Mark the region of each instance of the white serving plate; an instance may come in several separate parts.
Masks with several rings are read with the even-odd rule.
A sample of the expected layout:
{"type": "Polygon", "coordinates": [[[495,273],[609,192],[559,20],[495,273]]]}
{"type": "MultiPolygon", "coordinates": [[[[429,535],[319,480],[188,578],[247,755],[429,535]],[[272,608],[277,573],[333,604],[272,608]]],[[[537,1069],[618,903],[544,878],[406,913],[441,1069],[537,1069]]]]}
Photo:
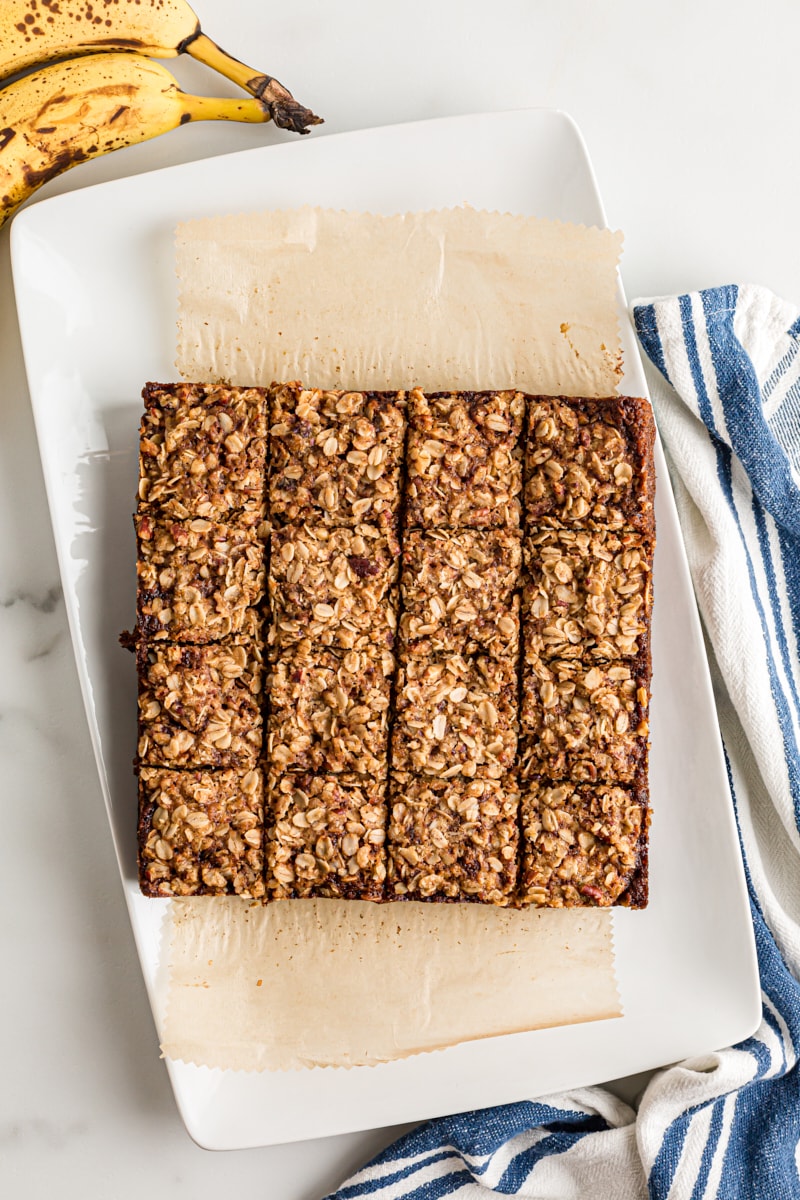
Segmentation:
{"type": "MultiPolygon", "coordinates": [[[[11,228],[13,273],[27,373],[78,672],[130,915],[156,1024],[160,1029],[167,986],[159,933],[166,903],[140,897],[136,881],[134,756],[136,707],[133,660],[116,645],[119,631],[134,625],[135,549],[130,516],[135,492],[140,391],[144,381],[173,379],[177,303],[172,241],[176,223],[191,217],[310,204],[389,213],[461,204],[603,226],[605,215],[581,135],[567,115],[544,109],[443,119],[312,139],[201,161],[61,195],[26,208],[11,228]]],[[[760,994],[749,909],[701,631],[664,459],[658,446],[656,593],[653,635],[651,902],[646,912],[614,912],[618,975],[625,1013],[618,1019],[496,1038],[373,1068],[248,1074],[167,1062],[176,1099],[190,1135],[208,1149],[244,1148],[394,1124],[518,1099],[631,1074],[730,1044],[751,1034],[760,1018],[760,994]]],[[[625,392],[645,395],[646,385],[620,282],[619,309],[625,359],[625,392]]]]}

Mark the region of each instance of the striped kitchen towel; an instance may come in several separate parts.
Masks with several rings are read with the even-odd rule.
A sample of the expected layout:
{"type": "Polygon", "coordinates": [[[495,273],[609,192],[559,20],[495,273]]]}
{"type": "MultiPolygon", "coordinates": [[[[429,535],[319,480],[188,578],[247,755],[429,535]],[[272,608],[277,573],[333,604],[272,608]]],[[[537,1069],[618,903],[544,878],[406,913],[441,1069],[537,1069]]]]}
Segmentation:
{"type": "Polygon", "coordinates": [[[800,1197],[800,983],[800,331],[799,312],[761,287],[731,286],[634,305],[633,316],[643,348],[657,370],[649,370],[653,403],[668,458],[697,598],[708,638],[716,699],[745,861],[762,983],[763,1015],[757,1034],[735,1047],[692,1059],[655,1075],[634,1111],[599,1087],[427,1122],[404,1137],[332,1194],[338,1200],[432,1200],[444,1196],[473,1200],[493,1193],[549,1200],[736,1200],[793,1200],[800,1197]]]}

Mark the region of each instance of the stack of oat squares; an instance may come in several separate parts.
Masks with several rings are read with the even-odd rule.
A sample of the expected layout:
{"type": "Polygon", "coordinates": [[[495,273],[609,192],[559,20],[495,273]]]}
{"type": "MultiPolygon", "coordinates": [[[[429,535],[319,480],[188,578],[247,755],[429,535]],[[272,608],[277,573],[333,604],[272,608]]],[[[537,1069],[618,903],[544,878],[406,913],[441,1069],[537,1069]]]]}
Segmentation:
{"type": "Polygon", "coordinates": [[[386,868],[388,749],[398,595],[399,528],[406,421],[406,393],[314,391],[292,384],[270,389],[269,511],[272,524],[269,577],[270,624],[268,640],[270,671],[267,754],[270,837],[266,886],[272,899],[318,896],[367,900],[383,900],[386,868]]]}
{"type": "Polygon", "coordinates": [[[653,423],[646,401],[536,398],[515,391],[458,393],[320,391],[292,383],[268,389],[148,384],[141,433],[138,517],[139,853],[141,886],[146,895],[235,894],[257,898],[469,901],[500,905],[644,905],[647,897],[647,713],[650,671],[650,573],[653,550],[653,423]]]}
{"type": "Polygon", "coordinates": [[[520,498],[522,486],[520,438],[525,412],[525,398],[520,392],[429,394],[414,390],[409,397],[408,483],[403,536],[402,601],[396,710],[392,740],[391,817],[389,831],[388,898],[461,900],[506,905],[513,899],[517,882],[519,793],[515,769],[518,722],[519,594],[521,553],[520,498]]]}
{"type": "Polygon", "coordinates": [[[264,680],[261,604],[264,593],[266,411],[264,390],[193,385],[147,386],[143,394],[145,409],[140,428],[140,473],[137,517],[137,626],[135,638],[139,677],[139,861],[142,892],[149,895],[236,894],[257,898],[265,896],[263,783],[260,766],[264,680]]]}
{"type": "Polygon", "coordinates": [[[650,407],[644,400],[628,398],[594,399],[528,398],[524,501],[523,659],[519,766],[523,843],[519,903],[540,905],[623,904],[641,908],[647,903],[648,753],[648,714],[650,675],[651,576],[655,536],[653,451],[655,428],[650,407]]]}

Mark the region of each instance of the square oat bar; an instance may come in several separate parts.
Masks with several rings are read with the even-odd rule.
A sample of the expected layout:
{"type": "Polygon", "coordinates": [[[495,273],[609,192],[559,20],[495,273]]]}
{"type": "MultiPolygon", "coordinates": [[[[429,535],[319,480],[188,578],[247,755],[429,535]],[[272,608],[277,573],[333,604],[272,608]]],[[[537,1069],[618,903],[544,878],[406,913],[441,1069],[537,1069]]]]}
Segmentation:
{"type": "Polygon", "coordinates": [[[272,621],[269,633],[270,652],[273,659],[300,643],[342,650],[391,649],[396,627],[395,590],[398,574],[400,548],[395,534],[370,525],[360,525],[353,528],[330,529],[324,526],[293,526],[272,532],[269,592],[272,621]]]}
{"type": "Polygon", "coordinates": [[[521,543],[518,532],[503,530],[431,531],[411,530],[404,539],[401,579],[402,612],[400,630],[405,658],[429,658],[433,656],[487,654],[493,657],[512,657],[517,654],[519,634],[519,599],[516,593],[520,575],[521,543]]]}
{"type": "Polygon", "coordinates": [[[145,409],[140,426],[138,512],[181,521],[197,517],[241,525],[257,525],[265,515],[266,402],[264,389],[228,387],[208,384],[147,384],[143,390],[145,409]]]}
{"type": "Polygon", "coordinates": [[[389,825],[387,876],[387,900],[469,901],[504,906],[513,898],[517,875],[519,793],[512,779],[434,779],[398,774],[393,780],[389,825]]]}
{"type": "Polygon", "coordinates": [[[523,544],[526,580],[521,598],[526,662],[535,663],[538,658],[582,657],[586,659],[611,660],[648,653],[651,600],[652,542],[641,534],[630,532],[612,532],[545,529],[527,537],[523,544]]]}
{"type": "Polygon", "coordinates": [[[654,529],[653,507],[655,480],[653,456],[655,429],[651,407],[645,398],[617,397],[602,399],[572,399],[561,397],[529,397],[525,455],[524,504],[528,525],[580,526],[584,528],[633,528],[652,534],[654,529]]]}
{"type": "Polygon", "coordinates": [[[264,839],[263,784],[260,770],[184,771],[142,768],[139,774],[139,874],[141,891],[147,896],[236,895],[258,899],[265,896],[263,843],[264,839]]]}
{"type": "Polygon", "coordinates": [[[455,655],[436,661],[413,659],[400,668],[397,682],[395,719],[392,734],[392,766],[398,771],[449,778],[456,775],[481,778],[500,778],[513,768],[516,754],[518,706],[516,660],[483,658],[466,659],[455,655]]]}
{"type": "Polygon", "coordinates": [[[176,645],[162,642],[138,643],[137,652],[139,675],[139,722],[138,761],[144,765],[177,768],[217,768],[254,766],[262,745],[261,699],[263,692],[262,647],[251,639],[234,643],[204,645],[176,645]]]}
{"type": "Polygon", "coordinates": [[[524,669],[520,723],[520,779],[536,776],[579,782],[629,783],[638,777],[647,759],[648,664],[640,659],[619,660],[611,663],[588,663],[578,659],[541,661],[524,669]]]}
{"type": "Polygon", "coordinates": [[[387,772],[389,708],[394,662],[391,652],[349,651],[338,657],[319,649],[311,657],[291,653],[276,662],[270,673],[268,687],[270,702],[266,744],[267,759],[274,771],[310,771],[324,774],[355,773],[383,780],[387,772]]]}
{"type": "Polygon", "coordinates": [[[259,629],[258,605],[264,592],[264,547],[251,529],[239,529],[197,518],[187,522],[157,521],[147,514],[134,517],[138,546],[137,577],[137,623],[139,632],[147,639],[186,643],[205,644],[232,635],[257,636],[259,629]]]}
{"type": "Polygon", "coordinates": [[[638,784],[631,787],[562,783],[538,780],[522,788],[521,808],[523,836],[521,877],[518,897],[520,904],[544,907],[568,907],[626,905],[640,909],[647,905],[647,832],[649,820],[646,792],[638,784]]]}
{"type": "Polygon", "coordinates": [[[271,776],[268,787],[268,807],[271,830],[267,853],[267,889],[271,899],[320,897],[380,901],[384,899],[386,818],[385,782],[351,776],[301,773],[271,776]]]}
{"type": "Polygon", "coordinates": [[[524,396],[516,391],[444,393],[425,394],[417,388],[409,394],[409,433],[407,463],[407,528],[431,529],[446,527],[459,529],[499,527],[514,528],[519,527],[522,478],[520,438],[524,412],[524,396]]]}
{"type": "Polygon", "coordinates": [[[335,526],[351,526],[367,522],[385,528],[396,528],[400,501],[400,480],[406,428],[405,392],[352,392],[305,389],[298,383],[274,384],[270,390],[270,444],[269,499],[271,520],[278,526],[305,522],[335,526]]]}

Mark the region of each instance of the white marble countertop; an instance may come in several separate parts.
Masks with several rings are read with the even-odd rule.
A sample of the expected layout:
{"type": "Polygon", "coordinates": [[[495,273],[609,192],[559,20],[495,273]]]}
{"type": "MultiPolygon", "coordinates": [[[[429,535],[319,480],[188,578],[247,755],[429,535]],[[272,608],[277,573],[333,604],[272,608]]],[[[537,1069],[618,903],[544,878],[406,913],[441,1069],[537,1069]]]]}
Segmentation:
{"type": "MultiPolygon", "coordinates": [[[[794,62],[800,31],[800,9],[784,0],[753,7],[740,0],[654,6],[622,0],[603,5],[581,0],[544,5],[522,0],[412,0],[395,7],[362,0],[312,0],[296,10],[251,0],[196,0],[206,30],[231,52],[275,73],[327,120],[312,136],[432,116],[529,106],[561,107],[576,119],[587,141],[611,225],[625,231],[624,279],[630,298],[745,280],[764,284],[790,300],[800,301],[800,240],[794,227],[800,160],[796,152],[794,62]]],[[[133,1200],[145,1187],[202,1200],[232,1191],[279,1200],[316,1200],[395,1134],[385,1130],[289,1146],[214,1155],[198,1149],[186,1135],[175,1107],[141,979],[89,743],[66,624],[16,324],[6,228],[0,235],[0,748],[3,827],[2,1019],[4,1084],[0,1101],[0,1184],[13,1196],[133,1200]]],[[[43,195],[284,137],[270,128],[199,125],[84,166],[46,187],[43,195]]],[[[173,68],[191,90],[229,90],[193,62],[173,68]]]]}

